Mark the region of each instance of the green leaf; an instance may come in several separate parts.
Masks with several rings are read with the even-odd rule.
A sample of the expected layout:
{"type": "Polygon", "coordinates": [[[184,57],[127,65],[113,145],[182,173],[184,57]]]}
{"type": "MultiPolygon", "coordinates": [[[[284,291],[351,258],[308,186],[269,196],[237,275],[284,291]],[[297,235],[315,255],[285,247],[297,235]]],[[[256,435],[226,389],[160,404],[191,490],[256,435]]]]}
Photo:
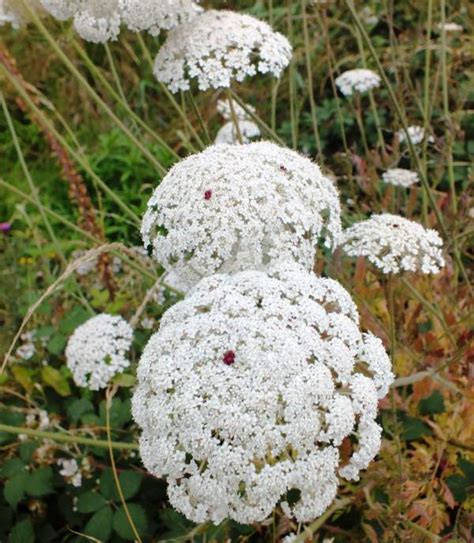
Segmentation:
{"type": "Polygon", "coordinates": [[[469,486],[469,482],[466,478],[458,474],[447,477],[445,481],[448,487],[452,493],[455,499],[459,504],[465,501],[467,497],[467,493],[469,486]]]}
{"type": "Polygon", "coordinates": [[[85,526],[84,531],[85,534],[96,538],[103,542],[108,541],[112,532],[112,526],[113,512],[109,506],[105,506],[105,507],[96,512],[85,526]]]}
{"type": "Polygon", "coordinates": [[[25,489],[27,493],[31,496],[37,497],[41,497],[49,494],[53,492],[53,488],[52,483],[53,473],[52,469],[48,466],[49,467],[40,468],[30,473],[26,481],[25,489]]]}
{"type": "Polygon", "coordinates": [[[143,474],[139,472],[135,471],[128,470],[120,473],[119,477],[119,481],[125,500],[126,500],[134,496],[139,490],[141,483],[143,479],[143,474]]]}
{"type": "Polygon", "coordinates": [[[81,417],[83,415],[87,413],[94,413],[94,408],[93,404],[89,400],[85,398],[80,398],[82,399],[77,399],[70,403],[67,408],[67,412],[69,419],[75,423],[77,423],[81,417]]]}
{"type": "Polygon", "coordinates": [[[409,416],[403,413],[399,415],[403,429],[400,437],[404,440],[409,441],[418,439],[425,435],[431,435],[432,432],[429,426],[421,420],[414,417],[409,416]]]}
{"type": "Polygon", "coordinates": [[[34,387],[34,382],[32,378],[33,373],[32,370],[21,365],[17,365],[10,367],[15,380],[17,382],[29,393],[33,391],[34,387]]]}
{"type": "Polygon", "coordinates": [[[471,485],[474,485],[474,464],[463,458],[459,458],[458,463],[459,468],[461,469],[471,485]]]}
{"type": "Polygon", "coordinates": [[[18,522],[13,528],[10,533],[9,539],[9,543],[34,543],[35,537],[32,523],[31,523],[30,519],[25,519],[25,520],[18,522]]]}
{"type": "Polygon", "coordinates": [[[29,463],[31,460],[34,453],[39,446],[39,442],[37,441],[26,441],[21,444],[20,449],[20,457],[25,463],[29,463]]]}
{"type": "Polygon", "coordinates": [[[5,499],[13,509],[17,509],[16,508],[19,502],[23,499],[25,492],[26,483],[29,477],[29,473],[24,470],[19,472],[12,477],[5,483],[4,488],[4,495],[5,499]]]}
{"type": "Polygon", "coordinates": [[[8,478],[14,475],[23,470],[25,466],[24,462],[18,458],[14,458],[6,461],[0,468],[0,478],[8,478]]]}
{"type": "Polygon", "coordinates": [[[427,415],[443,413],[445,410],[444,398],[440,392],[436,390],[429,397],[422,399],[419,403],[419,411],[421,415],[427,415]]]}
{"type": "Polygon", "coordinates": [[[108,468],[101,473],[99,484],[101,493],[106,499],[119,499],[116,489],[116,485],[113,474],[112,469],[108,468]]]}
{"type": "Polygon", "coordinates": [[[65,336],[59,333],[55,333],[49,340],[47,344],[47,348],[50,353],[56,355],[60,355],[63,351],[66,345],[67,340],[65,336]]]}
{"type": "MultiPolygon", "coordinates": [[[[113,527],[119,536],[127,540],[135,540],[135,536],[123,506],[122,506],[114,513],[113,522],[113,527]]],[[[136,529],[139,535],[143,535],[147,531],[148,523],[146,513],[142,506],[134,503],[128,503],[127,507],[136,529]]]]}
{"type": "Polygon", "coordinates": [[[67,396],[71,394],[71,390],[68,382],[66,377],[61,374],[61,372],[51,366],[47,365],[42,368],[41,373],[42,378],[45,383],[50,386],[61,396],[67,396]]]}
{"type": "Polygon", "coordinates": [[[77,508],[78,512],[83,513],[91,513],[97,511],[106,505],[106,500],[102,495],[94,491],[90,491],[80,495],[77,502],[77,508]]]}
{"type": "Polygon", "coordinates": [[[117,385],[123,387],[131,387],[135,385],[136,381],[136,377],[130,374],[117,374],[114,378],[112,382],[117,385]]]}
{"type": "Polygon", "coordinates": [[[66,335],[71,334],[76,328],[87,320],[90,316],[87,310],[80,306],[76,306],[70,311],[67,314],[60,322],[59,327],[59,331],[66,335]]]}

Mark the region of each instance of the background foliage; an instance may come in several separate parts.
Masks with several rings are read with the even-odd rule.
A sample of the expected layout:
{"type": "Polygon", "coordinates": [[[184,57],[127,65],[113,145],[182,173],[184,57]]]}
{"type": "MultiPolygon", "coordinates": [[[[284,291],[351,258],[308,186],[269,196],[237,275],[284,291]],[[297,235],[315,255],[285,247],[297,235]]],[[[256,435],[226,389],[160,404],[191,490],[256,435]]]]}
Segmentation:
{"type": "MultiPolygon", "coordinates": [[[[135,539],[123,500],[142,541],[279,541],[289,532],[298,530],[307,541],[361,542],[472,541],[474,466],[470,289],[466,279],[473,254],[469,246],[474,208],[472,193],[474,138],[471,3],[459,0],[357,2],[356,8],[376,55],[388,77],[407,123],[425,126],[435,141],[419,147],[417,161],[393,137],[402,125],[386,86],[356,104],[335,92],[333,80],[343,70],[361,66],[378,67],[344,0],[310,6],[304,1],[238,0],[208,4],[245,11],[269,21],[291,39],[296,51],[291,65],[279,82],[257,77],[233,88],[240,98],[256,107],[258,115],[288,145],[315,157],[337,182],[343,201],[345,226],[385,209],[438,229],[444,238],[449,265],[435,278],[406,275],[387,280],[365,261],[352,262],[338,253],[318,259],[317,271],[338,279],[354,294],[365,327],[382,337],[391,354],[398,379],[390,397],[381,402],[380,419],[384,429],[383,450],[358,483],[342,485],[335,508],[311,525],[297,527],[278,510],[270,522],[244,527],[228,521],[219,526],[194,526],[167,505],[165,484],[145,473],[136,451],[137,432],[129,413],[135,363],[151,331],[142,326],[136,332],[132,367],[115,383],[114,398],[75,387],[64,362],[64,348],[71,331],[95,312],[107,311],[131,317],[161,270],[127,258],[108,282],[99,270],[86,276],[70,275],[35,311],[26,328],[34,334],[22,338],[16,347],[33,342],[36,352],[27,361],[14,351],[0,379],[0,424],[18,427],[20,435],[0,430],[0,540],[20,543],[59,541],[131,541],[135,539]],[[424,171],[445,226],[444,233],[422,186],[400,191],[381,184],[381,172],[395,165],[424,171]],[[76,459],[82,475],[81,487],[59,473],[58,458],[76,459]],[[446,19],[464,25],[464,32],[443,35],[438,28],[444,8],[446,19]],[[42,429],[39,412],[47,411],[48,424],[42,429]],[[107,438],[118,443],[111,460],[107,438]],[[60,432],[64,439],[54,439],[42,432],[60,432]],[[117,493],[116,476],[124,498],[117,493]],[[367,9],[377,18],[370,22],[367,9]]],[[[63,272],[74,251],[116,241],[129,247],[140,244],[137,222],[154,187],[168,166],[212,139],[220,124],[215,107],[219,92],[178,95],[175,106],[151,74],[150,59],[160,46],[154,38],[122,32],[120,40],[106,47],[81,42],[70,27],[43,18],[44,29],[33,22],[16,32],[1,26],[0,77],[3,106],[0,116],[0,222],[10,222],[12,230],[0,234],[0,351],[5,354],[28,309],[63,272]],[[96,215],[96,227],[84,220],[87,201],[70,197],[74,187],[85,186],[96,215]],[[51,134],[55,129],[63,141],[52,153],[51,134]]],[[[158,323],[161,315],[179,296],[167,289],[160,303],[150,302],[144,315],[158,323]]],[[[110,256],[109,260],[123,253],[116,247],[110,256]]]]}

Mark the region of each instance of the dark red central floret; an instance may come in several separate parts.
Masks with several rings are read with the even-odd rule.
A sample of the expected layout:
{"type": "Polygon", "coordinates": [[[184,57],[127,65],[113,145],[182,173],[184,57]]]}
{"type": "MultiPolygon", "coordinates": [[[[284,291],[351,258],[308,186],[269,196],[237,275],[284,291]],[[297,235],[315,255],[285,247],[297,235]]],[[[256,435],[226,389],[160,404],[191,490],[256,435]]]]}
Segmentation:
{"type": "Polygon", "coordinates": [[[204,192],[204,196],[205,200],[210,200],[212,196],[212,192],[211,190],[207,190],[204,192]]]}
{"type": "Polygon", "coordinates": [[[224,354],[223,358],[223,362],[227,365],[232,365],[235,361],[235,355],[234,351],[228,351],[224,354]]]}

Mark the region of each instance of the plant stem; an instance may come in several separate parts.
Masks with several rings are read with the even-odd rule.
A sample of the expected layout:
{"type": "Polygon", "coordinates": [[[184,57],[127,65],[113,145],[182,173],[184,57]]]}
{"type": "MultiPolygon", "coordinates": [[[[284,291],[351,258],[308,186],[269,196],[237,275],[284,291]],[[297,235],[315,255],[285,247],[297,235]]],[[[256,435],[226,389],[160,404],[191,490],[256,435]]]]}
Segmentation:
{"type": "Polygon", "coordinates": [[[316,106],[314,95],[313,76],[312,72],[310,44],[308,24],[307,7],[307,0],[301,0],[302,4],[303,28],[305,47],[307,78],[308,91],[311,111],[311,116],[314,136],[315,138],[317,153],[317,157],[320,162],[323,162],[323,156],[319,131],[316,106]]]}
{"type": "Polygon", "coordinates": [[[123,450],[138,450],[138,445],[134,443],[118,442],[112,442],[110,445],[108,440],[103,440],[72,435],[61,432],[50,432],[2,424],[0,424],[0,432],[4,432],[18,435],[23,434],[42,439],[49,439],[54,441],[105,448],[109,448],[110,446],[114,449],[123,450]]]}
{"type": "Polygon", "coordinates": [[[236,134],[238,142],[241,144],[244,144],[242,134],[240,128],[239,121],[237,117],[231,92],[230,89],[227,89],[227,96],[229,104],[232,120],[236,134]]]}
{"type": "Polygon", "coordinates": [[[304,529],[302,533],[297,536],[293,541],[293,543],[303,543],[308,540],[311,541],[313,540],[313,536],[325,523],[331,516],[335,512],[349,505],[353,501],[349,498],[344,498],[334,502],[332,506],[327,509],[321,516],[304,529]]]}

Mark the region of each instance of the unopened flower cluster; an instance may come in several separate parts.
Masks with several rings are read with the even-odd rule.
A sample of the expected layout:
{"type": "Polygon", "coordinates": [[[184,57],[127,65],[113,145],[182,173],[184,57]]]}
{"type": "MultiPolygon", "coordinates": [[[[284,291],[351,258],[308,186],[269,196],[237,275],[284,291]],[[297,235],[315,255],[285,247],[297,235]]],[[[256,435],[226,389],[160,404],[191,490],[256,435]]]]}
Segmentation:
{"type": "Polygon", "coordinates": [[[198,9],[196,2],[192,0],[87,0],[41,0],[43,7],[59,20],[66,20],[72,18],[75,29],[84,40],[99,43],[117,39],[122,24],[135,31],[141,31],[148,30],[151,34],[156,35],[163,29],[169,29],[195,16],[198,9]]]}
{"type": "Polygon", "coordinates": [[[377,74],[368,69],[355,69],[344,72],[336,78],[335,82],[341,92],[345,96],[351,96],[356,93],[364,93],[380,86],[381,80],[377,74]]]}
{"type": "Polygon", "coordinates": [[[176,164],[153,193],[142,221],[141,232],[145,246],[152,245],[154,258],[168,270],[180,277],[183,288],[189,287],[201,278],[217,272],[230,273],[247,269],[262,269],[271,262],[288,259],[302,263],[308,270],[312,269],[318,241],[323,236],[327,247],[336,247],[341,232],[340,207],[337,190],[329,179],[323,176],[318,166],[310,160],[293,151],[268,142],[258,142],[245,145],[215,145],[176,164]]]}
{"type": "Polygon", "coordinates": [[[86,387],[92,390],[98,390],[106,387],[113,377],[129,366],[129,360],[126,353],[130,348],[133,337],[133,332],[130,326],[122,317],[105,314],[99,314],[78,327],[70,337],[65,352],[68,366],[72,373],[75,383],[79,386],[86,387]]]}
{"type": "Polygon", "coordinates": [[[268,24],[253,17],[224,10],[210,10],[202,13],[189,22],[176,27],[168,35],[155,60],[154,73],[157,79],[167,85],[172,92],[190,89],[192,79],[196,79],[200,90],[214,88],[229,87],[232,80],[242,81],[246,76],[252,76],[258,73],[271,73],[278,78],[291,59],[292,49],[287,39],[282,35],[272,30],[268,24]]]}
{"type": "Polygon", "coordinates": [[[177,304],[164,315],[159,332],[153,335],[142,356],[138,371],[138,386],[133,399],[133,416],[143,430],[140,440],[141,457],[147,469],[156,476],[167,478],[169,500],[176,509],[195,522],[219,522],[229,517],[243,524],[264,520],[279,503],[284,512],[300,521],[308,521],[322,514],[334,499],[340,477],[357,481],[359,470],[366,468],[379,450],[381,429],[375,421],[378,398],[384,396],[393,378],[388,357],[379,338],[359,332],[358,314],[349,294],[335,281],[318,277],[296,264],[277,264],[267,272],[245,271],[231,276],[219,274],[202,280],[183,301],[177,304]],[[355,439],[353,454],[344,466],[340,461],[339,446],[348,435],[355,439]],[[300,500],[290,505],[286,495],[290,489],[300,490],[300,500]]]}
{"type": "Polygon", "coordinates": [[[388,170],[382,174],[382,179],[384,183],[390,184],[394,186],[398,186],[402,187],[407,188],[419,182],[419,178],[417,172],[411,171],[406,169],[398,168],[394,168],[388,170]]]}
{"type": "Polygon", "coordinates": [[[385,273],[398,273],[402,271],[419,272],[427,274],[438,273],[445,263],[442,253],[442,241],[438,233],[434,230],[425,228],[420,224],[392,214],[373,215],[370,219],[356,223],[343,232],[341,244],[345,252],[350,256],[365,256],[371,262],[385,273]]]}

